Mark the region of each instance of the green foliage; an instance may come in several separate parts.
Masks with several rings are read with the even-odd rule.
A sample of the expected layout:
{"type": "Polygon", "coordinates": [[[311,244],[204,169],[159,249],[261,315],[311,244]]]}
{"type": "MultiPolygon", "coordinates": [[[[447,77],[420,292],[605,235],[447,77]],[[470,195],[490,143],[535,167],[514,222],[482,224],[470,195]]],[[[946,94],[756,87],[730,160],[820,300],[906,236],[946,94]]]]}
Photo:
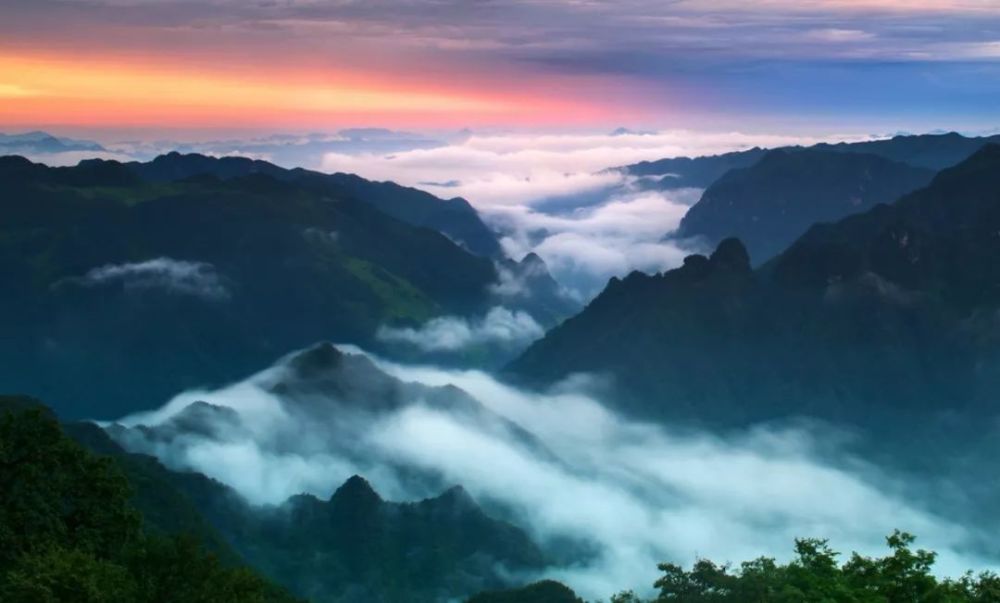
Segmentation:
{"type": "Polygon", "coordinates": [[[137,601],[138,589],[135,581],[124,566],[77,549],[59,548],[51,548],[21,556],[0,582],[0,600],[16,603],[54,603],[68,601],[83,603],[112,603],[137,601]]]}
{"type": "Polygon", "coordinates": [[[0,398],[0,600],[12,603],[141,603],[145,602],[224,603],[276,603],[292,599],[245,568],[227,567],[192,538],[144,535],[141,516],[131,505],[129,483],[112,459],[95,456],[64,435],[54,417],[41,406],[22,399],[0,398]]]}
{"type": "Polygon", "coordinates": [[[609,603],[643,603],[639,596],[634,593],[634,591],[629,590],[627,591],[623,591],[614,595],[609,599],[609,603]]]}
{"type": "MultiPolygon", "coordinates": [[[[855,553],[843,564],[838,562],[838,555],[825,540],[805,539],[795,541],[796,558],[782,565],[769,558],[761,558],[742,564],[737,570],[700,559],[688,570],[674,564],[662,564],[658,567],[663,574],[654,586],[660,591],[652,603],[749,603],[979,603],[998,600],[1000,578],[990,572],[975,576],[968,574],[957,580],[936,578],[932,571],[936,553],[921,549],[913,550],[914,536],[897,531],[886,539],[891,554],[880,558],[868,558],[855,553]]],[[[629,592],[612,597],[612,603],[639,603],[639,599],[629,592]]]]}
{"type": "Polygon", "coordinates": [[[387,317],[392,320],[424,321],[431,317],[438,308],[436,304],[418,289],[411,284],[374,264],[358,259],[348,259],[345,264],[352,275],[369,287],[378,298],[387,317]]]}
{"type": "Polygon", "coordinates": [[[192,538],[183,536],[168,538],[148,538],[141,549],[134,552],[128,559],[128,565],[139,587],[139,601],[172,601],[196,603],[258,603],[292,601],[291,597],[286,595],[247,568],[242,567],[234,568],[226,567],[213,555],[204,553],[200,543],[192,538]]]}
{"type": "Polygon", "coordinates": [[[54,546],[64,546],[107,559],[139,537],[140,515],[128,504],[129,484],[111,460],[91,455],[63,435],[58,423],[41,408],[0,413],[0,571],[10,566],[22,555],[35,553],[54,546]]]}

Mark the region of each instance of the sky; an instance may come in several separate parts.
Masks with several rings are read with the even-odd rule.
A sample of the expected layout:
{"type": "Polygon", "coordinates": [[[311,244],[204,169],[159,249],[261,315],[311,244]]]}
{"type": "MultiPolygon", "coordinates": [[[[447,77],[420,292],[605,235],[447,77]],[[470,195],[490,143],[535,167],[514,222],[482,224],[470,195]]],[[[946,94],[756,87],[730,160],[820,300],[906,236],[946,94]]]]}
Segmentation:
{"type": "Polygon", "coordinates": [[[871,131],[995,128],[1000,87],[1000,0],[383,0],[3,0],[0,13],[0,128],[63,127],[93,131],[258,130],[309,131],[360,125],[417,128],[499,127],[565,129],[588,127],[727,128],[789,132],[832,128],[871,131]]]}

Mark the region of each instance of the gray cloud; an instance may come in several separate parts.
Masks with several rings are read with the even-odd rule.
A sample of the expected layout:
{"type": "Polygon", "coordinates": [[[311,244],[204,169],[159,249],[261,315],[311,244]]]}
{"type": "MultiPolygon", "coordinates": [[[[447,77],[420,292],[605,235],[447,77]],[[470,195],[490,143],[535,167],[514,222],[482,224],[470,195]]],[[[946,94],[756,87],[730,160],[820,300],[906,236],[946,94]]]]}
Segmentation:
{"type": "Polygon", "coordinates": [[[98,286],[112,284],[119,284],[127,289],[158,289],[177,294],[194,296],[214,300],[228,299],[230,293],[223,280],[210,263],[185,261],[163,257],[140,262],[104,265],[90,270],[82,277],[74,278],[72,282],[85,286],[98,286]]]}
{"type": "Polygon", "coordinates": [[[470,393],[474,400],[455,399],[456,404],[433,403],[429,390],[416,391],[378,413],[365,409],[381,407],[373,399],[352,413],[343,411],[330,393],[295,394],[295,388],[273,389],[284,368],[279,365],[245,381],[217,391],[185,392],[158,411],[123,420],[127,424],[161,425],[197,399],[235,410],[243,424],[238,430],[219,420],[217,428],[158,443],[130,442],[130,446],[157,454],[174,467],[197,469],[232,486],[255,502],[276,502],[303,490],[324,497],[352,473],[361,472],[392,499],[414,499],[427,493],[414,487],[414,471],[437,477],[441,483],[462,483],[474,497],[505,509],[544,546],[567,537],[594,547],[600,553],[576,564],[549,568],[547,575],[568,581],[588,597],[604,597],[622,587],[648,588],[661,561],[691,562],[697,555],[735,562],[766,554],[786,559],[794,536],[828,537],[842,550],[872,554],[881,550],[883,535],[898,527],[919,533],[922,544],[940,551],[939,570],[950,574],[993,563],[970,553],[978,531],[924,508],[899,479],[851,454],[830,427],[799,425],[753,427],[727,436],[629,421],[613,413],[584,388],[568,385],[543,395],[505,386],[484,373],[392,364],[375,359],[377,367],[403,382],[435,387],[450,385],[470,393]],[[331,408],[328,421],[302,417],[295,408],[331,408]],[[350,445],[364,452],[353,457],[344,450],[350,445]],[[309,395],[297,405],[294,396],[309,395]]]}
{"type": "Polygon", "coordinates": [[[325,42],[341,44],[372,39],[426,51],[500,54],[514,60],[567,63],[575,58],[582,70],[629,72],[641,64],[646,72],[655,68],[652,58],[668,56],[688,64],[703,64],[721,57],[743,59],[798,57],[909,60],[930,55],[937,59],[962,58],[952,47],[955,43],[978,44],[996,41],[985,24],[1000,21],[1000,10],[995,3],[959,0],[945,2],[877,0],[846,2],[838,0],[741,2],[726,0],[697,0],[662,2],[654,0],[589,1],[471,2],[460,0],[408,0],[249,2],[218,0],[212,2],[119,0],[75,0],[45,7],[21,0],[11,4],[12,26],[20,18],[38,22],[71,11],[76,19],[96,21],[173,30],[174,34],[200,29],[230,35],[235,31],[262,36],[294,32],[314,39],[335,32],[339,40],[325,42]],[[815,35],[831,31],[860,32],[864,35],[815,35]]]}

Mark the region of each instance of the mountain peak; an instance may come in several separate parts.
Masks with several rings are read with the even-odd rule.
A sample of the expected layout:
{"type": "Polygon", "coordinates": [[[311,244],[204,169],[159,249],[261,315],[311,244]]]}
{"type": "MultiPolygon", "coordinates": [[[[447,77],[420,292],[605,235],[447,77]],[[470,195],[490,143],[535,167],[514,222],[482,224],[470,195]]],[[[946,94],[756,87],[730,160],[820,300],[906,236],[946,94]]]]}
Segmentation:
{"type": "Polygon", "coordinates": [[[349,508],[369,508],[381,505],[383,501],[382,499],[367,480],[358,475],[353,475],[342,485],[335,491],[330,500],[332,504],[339,506],[343,505],[349,508]]]}
{"type": "Polygon", "coordinates": [[[746,273],[751,273],[750,258],[749,253],[744,245],[738,238],[730,237],[720,242],[716,249],[709,258],[710,263],[715,267],[724,267],[737,272],[746,273]]]}
{"type": "Polygon", "coordinates": [[[0,156],[0,169],[17,169],[21,170],[25,169],[29,169],[36,164],[23,156],[14,154],[16,155],[4,155],[0,156]]]}
{"type": "Polygon", "coordinates": [[[328,342],[324,342],[315,345],[293,356],[288,364],[302,377],[309,377],[339,367],[345,355],[337,349],[334,345],[328,342]]]}
{"type": "Polygon", "coordinates": [[[437,497],[430,501],[443,506],[453,511],[460,511],[479,510],[479,506],[474,499],[463,486],[457,485],[450,488],[437,497]]]}

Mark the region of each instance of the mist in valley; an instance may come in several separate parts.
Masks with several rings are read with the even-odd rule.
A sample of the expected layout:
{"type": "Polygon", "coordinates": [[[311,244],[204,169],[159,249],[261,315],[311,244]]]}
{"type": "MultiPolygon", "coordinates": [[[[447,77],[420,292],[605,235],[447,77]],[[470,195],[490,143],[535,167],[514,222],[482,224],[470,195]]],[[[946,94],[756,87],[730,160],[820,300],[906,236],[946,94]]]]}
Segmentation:
{"type": "MultiPolygon", "coordinates": [[[[685,564],[703,557],[736,563],[765,555],[788,560],[795,537],[825,537],[837,551],[879,554],[884,548],[884,536],[899,528],[918,534],[920,546],[938,551],[937,571],[946,576],[996,566],[987,538],[960,508],[935,506],[924,494],[927,484],[913,483],[891,468],[867,461],[851,429],[804,420],[753,426],[723,433],[681,425],[656,425],[633,421],[612,410],[610,385],[595,376],[576,375],[546,393],[515,388],[482,371],[399,364],[375,357],[354,346],[320,346],[289,355],[264,371],[221,389],[184,391],[156,411],[124,417],[107,429],[128,450],[153,454],[173,469],[198,471],[229,485],[255,505],[276,505],[297,494],[308,493],[324,500],[351,475],[362,475],[389,501],[418,501],[459,483],[490,513],[525,529],[551,560],[542,575],[562,580],[587,597],[605,597],[626,587],[645,593],[657,577],[656,564],[665,560],[685,564]]],[[[518,576],[520,582],[541,576],[518,576]]]]}

